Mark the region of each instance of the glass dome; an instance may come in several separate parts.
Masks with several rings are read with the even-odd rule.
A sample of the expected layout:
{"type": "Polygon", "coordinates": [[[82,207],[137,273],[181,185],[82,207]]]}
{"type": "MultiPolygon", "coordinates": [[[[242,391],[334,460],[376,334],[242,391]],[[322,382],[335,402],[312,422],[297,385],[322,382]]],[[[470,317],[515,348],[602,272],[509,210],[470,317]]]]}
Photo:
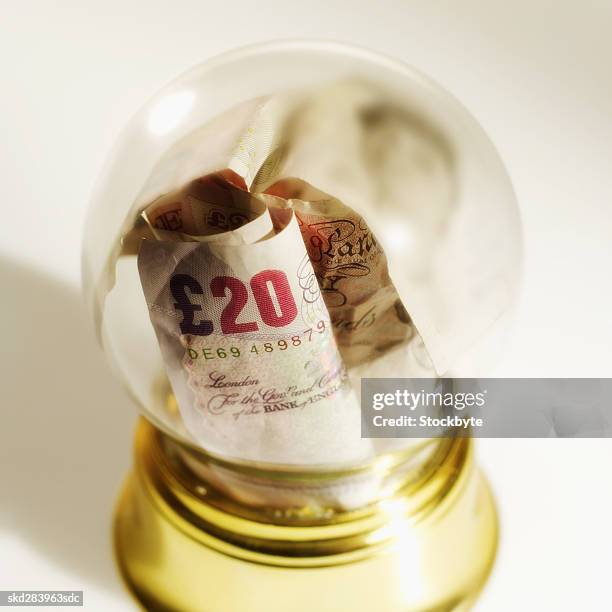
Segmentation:
{"type": "Polygon", "coordinates": [[[84,289],[100,341],[143,415],[176,440],[223,461],[305,469],[356,467],[416,443],[409,440],[362,440],[358,400],[360,377],[470,375],[487,373],[473,365],[506,323],[519,289],[521,253],[520,225],[512,187],[496,151],[478,124],[453,97],[409,66],[358,48],[323,42],[283,42],[250,47],[218,56],[188,71],[157,93],[128,123],[97,184],[86,225],[83,252],[84,289]],[[240,410],[210,394],[212,368],[221,368],[214,385],[232,377],[239,390],[275,376],[274,391],[299,388],[306,369],[314,376],[334,370],[319,394],[327,397],[292,411],[287,397],[263,400],[278,407],[262,414],[245,400],[240,410]],[[319,344],[303,348],[314,337],[319,344]]]}

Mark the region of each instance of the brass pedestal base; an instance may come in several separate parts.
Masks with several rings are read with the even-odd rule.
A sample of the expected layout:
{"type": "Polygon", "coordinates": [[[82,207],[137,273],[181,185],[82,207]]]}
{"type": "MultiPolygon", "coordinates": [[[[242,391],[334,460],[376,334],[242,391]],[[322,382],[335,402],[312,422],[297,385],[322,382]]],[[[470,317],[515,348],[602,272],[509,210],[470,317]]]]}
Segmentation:
{"type": "Polygon", "coordinates": [[[434,473],[424,475],[423,481],[367,508],[305,525],[280,525],[235,515],[207,501],[207,492],[201,485],[191,492],[165,459],[159,432],[142,420],[136,438],[136,466],[122,492],[115,520],[116,552],[121,571],[132,592],[147,610],[175,610],[183,612],[357,612],[458,611],[470,608],[489,574],[495,555],[497,542],[497,517],[489,488],[473,464],[470,439],[458,439],[449,443],[444,460],[434,473]]]}

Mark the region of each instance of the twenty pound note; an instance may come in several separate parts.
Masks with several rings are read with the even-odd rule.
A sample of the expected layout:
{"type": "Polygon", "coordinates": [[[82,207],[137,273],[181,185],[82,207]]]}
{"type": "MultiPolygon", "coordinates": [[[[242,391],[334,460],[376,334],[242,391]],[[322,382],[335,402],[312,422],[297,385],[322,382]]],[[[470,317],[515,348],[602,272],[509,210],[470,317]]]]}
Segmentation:
{"type": "MultiPolygon", "coordinates": [[[[370,457],[370,442],[360,438],[360,407],[348,379],[333,333],[330,317],[302,239],[295,213],[290,209],[259,209],[260,202],[247,200],[235,205],[251,208],[240,228],[217,227],[215,232],[179,242],[170,240],[162,228],[159,240],[143,240],[138,257],[139,271],[152,322],[185,425],[197,443],[210,452],[235,458],[270,463],[310,465],[360,461],[370,457]],[[272,229],[264,235],[247,231],[253,225],[272,229]]],[[[174,231],[205,232],[207,227],[182,227],[182,218],[195,219],[188,207],[198,205],[190,194],[182,193],[174,218],[174,231]]],[[[153,226],[161,227],[155,211],[166,216],[172,208],[165,200],[145,213],[153,226]]]]}

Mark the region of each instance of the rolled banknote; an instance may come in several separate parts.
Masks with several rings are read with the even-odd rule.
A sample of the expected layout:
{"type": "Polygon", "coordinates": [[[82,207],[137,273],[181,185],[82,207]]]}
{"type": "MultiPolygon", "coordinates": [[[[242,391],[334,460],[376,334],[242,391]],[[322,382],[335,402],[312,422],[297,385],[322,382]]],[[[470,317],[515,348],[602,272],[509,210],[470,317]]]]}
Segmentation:
{"type": "Polygon", "coordinates": [[[262,197],[271,206],[286,206],[295,211],[303,239],[331,318],[337,342],[347,367],[374,361],[396,346],[406,343],[415,333],[414,326],[399,297],[389,275],[384,250],[363,217],[338,200],[297,179],[287,179],[275,182],[262,197]]]}
{"type": "MultiPolygon", "coordinates": [[[[214,216],[214,205],[194,198],[194,185],[155,203],[144,212],[158,240],[143,240],[137,259],[142,285],[168,374],[185,425],[196,442],[209,452],[236,459],[278,464],[308,466],[363,462],[371,456],[371,443],[360,438],[360,409],[338,349],[328,312],[300,234],[297,218],[290,208],[260,208],[261,201],[225,183],[223,197],[230,197],[250,221],[235,229],[222,230],[206,221],[214,216]],[[167,232],[183,232],[209,232],[195,236],[189,233],[180,236],[182,241],[168,240],[167,232]],[[268,218],[272,232],[260,232],[268,218]],[[159,227],[172,218],[173,229],[159,227]],[[254,224],[261,229],[248,234],[254,224]]],[[[210,176],[201,182],[210,185],[210,176]]]]}

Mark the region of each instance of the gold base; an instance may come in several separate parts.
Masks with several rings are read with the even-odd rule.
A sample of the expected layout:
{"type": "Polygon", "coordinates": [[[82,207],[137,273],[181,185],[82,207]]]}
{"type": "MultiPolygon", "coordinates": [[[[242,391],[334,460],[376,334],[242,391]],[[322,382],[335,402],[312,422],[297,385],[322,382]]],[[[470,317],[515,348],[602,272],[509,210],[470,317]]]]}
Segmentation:
{"type": "Polygon", "coordinates": [[[207,499],[208,491],[202,486],[188,487],[164,452],[161,434],[143,419],[137,431],[135,468],[122,491],[115,518],[116,553],[122,574],[133,593],[146,610],[176,610],[182,612],[340,612],[436,612],[469,610],[488,576],[495,557],[498,530],[497,517],[489,487],[474,466],[469,438],[449,441],[443,462],[416,485],[399,489],[394,495],[367,508],[304,524],[290,525],[255,520],[223,509],[219,504],[207,499]]]}

